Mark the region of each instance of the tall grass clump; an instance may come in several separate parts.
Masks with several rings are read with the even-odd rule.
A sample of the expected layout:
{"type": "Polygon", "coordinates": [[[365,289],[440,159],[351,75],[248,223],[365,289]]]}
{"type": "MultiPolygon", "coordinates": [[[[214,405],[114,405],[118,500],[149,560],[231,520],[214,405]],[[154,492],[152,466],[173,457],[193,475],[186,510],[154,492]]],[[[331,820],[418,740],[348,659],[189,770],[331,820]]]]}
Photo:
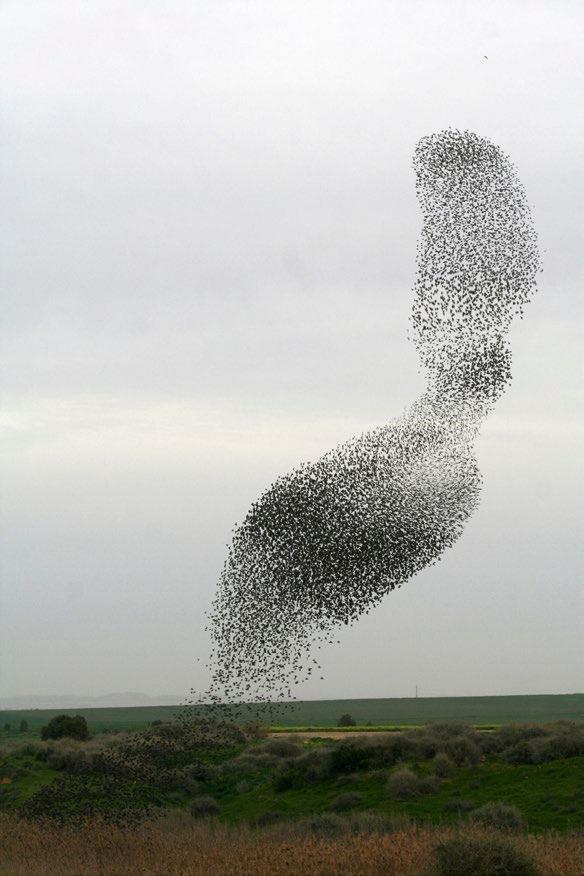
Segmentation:
{"type": "Polygon", "coordinates": [[[435,852],[436,863],[428,873],[437,876],[540,876],[540,872],[531,857],[506,840],[491,837],[479,839],[463,836],[456,836],[438,845],[435,852]]]}
{"type": "Polygon", "coordinates": [[[508,805],[503,802],[490,802],[475,810],[471,816],[472,820],[483,826],[505,831],[517,831],[525,829],[526,823],[522,813],[514,806],[508,805]]]}

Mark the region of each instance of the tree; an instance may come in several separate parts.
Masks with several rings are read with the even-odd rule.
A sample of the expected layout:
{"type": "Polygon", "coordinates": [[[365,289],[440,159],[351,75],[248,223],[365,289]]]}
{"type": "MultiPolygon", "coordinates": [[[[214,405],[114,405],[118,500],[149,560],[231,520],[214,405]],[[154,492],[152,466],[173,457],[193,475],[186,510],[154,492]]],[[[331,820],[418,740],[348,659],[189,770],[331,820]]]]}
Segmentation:
{"type": "Polygon", "coordinates": [[[69,737],[83,741],[89,739],[89,734],[86,719],[80,715],[72,716],[64,714],[53,717],[47,726],[43,726],[41,733],[42,740],[57,739],[64,737],[69,737]]]}
{"type": "Polygon", "coordinates": [[[339,719],[336,726],[343,727],[352,726],[356,726],[356,722],[354,719],[349,713],[344,713],[339,719]]]}
{"type": "Polygon", "coordinates": [[[20,722],[19,729],[21,733],[25,733],[28,732],[29,726],[28,728],[28,723],[26,719],[22,719],[20,722]]]}

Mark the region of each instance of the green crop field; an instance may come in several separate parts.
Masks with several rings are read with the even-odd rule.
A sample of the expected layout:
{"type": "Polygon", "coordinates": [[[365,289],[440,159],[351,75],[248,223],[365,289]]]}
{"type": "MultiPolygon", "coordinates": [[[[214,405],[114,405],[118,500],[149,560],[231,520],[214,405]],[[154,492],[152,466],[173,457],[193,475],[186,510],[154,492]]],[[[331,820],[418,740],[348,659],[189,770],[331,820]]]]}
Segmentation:
{"type": "MultiPolygon", "coordinates": [[[[433,721],[461,721],[476,725],[496,725],[515,722],[548,722],[558,720],[584,720],[584,694],[564,695],[536,695],[473,697],[327,700],[301,701],[282,707],[273,722],[283,728],[316,728],[335,727],[341,714],[348,712],[361,727],[419,725],[433,721]]],[[[116,730],[137,730],[147,726],[156,720],[171,720],[180,707],[161,706],[155,707],[0,711],[0,738],[17,736],[21,719],[28,721],[30,733],[38,735],[42,726],[57,714],[80,714],[84,716],[92,733],[116,730]]],[[[241,720],[250,720],[256,714],[252,705],[242,710],[241,720]]]]}

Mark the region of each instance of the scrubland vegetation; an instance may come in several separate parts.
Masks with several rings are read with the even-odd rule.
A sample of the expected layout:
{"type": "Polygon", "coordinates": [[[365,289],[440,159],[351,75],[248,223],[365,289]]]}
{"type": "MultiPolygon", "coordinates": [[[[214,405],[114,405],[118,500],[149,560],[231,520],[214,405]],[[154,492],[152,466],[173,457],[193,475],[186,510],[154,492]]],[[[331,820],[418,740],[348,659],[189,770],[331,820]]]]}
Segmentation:
{"type": "Polygon", "coordinates": [[[377,873],[467,875],[470,860],[475,874],[584,874],[584,725],[565,721],[547,725],[510,725],[482,733],[463,723],[437,723],[397,733],[372,733],[337,739],[303,739],[300,735],[269,737],[258,723],[241,728],[228,722],[197,721],[160,723],[136,733],[99,734],[87,739],[10,739],[0,752],[0,874],[169,873],[377,873]]]}

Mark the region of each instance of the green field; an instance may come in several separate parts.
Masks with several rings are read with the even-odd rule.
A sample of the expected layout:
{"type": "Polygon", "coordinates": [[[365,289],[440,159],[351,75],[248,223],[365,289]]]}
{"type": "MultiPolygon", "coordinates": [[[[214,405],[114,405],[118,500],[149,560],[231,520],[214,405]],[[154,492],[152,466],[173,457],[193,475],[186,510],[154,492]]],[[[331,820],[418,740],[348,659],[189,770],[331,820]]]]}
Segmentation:
{"type": "MultiPolygon", "coordinates": [[[[371,699],[300,701],[283,708],[273,722],[282,727],[326,728],[335,726],[341,714],[350,713],[358,725],[390,726],[418,725],[433,721],[462,721],[476,725],[495,725],[517,722],[548,722],[558,720],[584,720],[584,694],[536,695],[472,697],[371,699]]],[[[132,730],[144,728],[156,720],[171,720],[179,707],[162,706],[158,707],[0,711],[0,738],[18,735],[19,722],[23,719],[27,720],[31,732],[39,735],[41,727],[57,714],[80,714],[85,716],[92,734],[111,730],[132,730]],[[3,729],[6,724],[11,724],[9,731],[3,729]]],[[[254,718],[255,711],[251,706],[242,711],[242,721],[254,718]]]]}

